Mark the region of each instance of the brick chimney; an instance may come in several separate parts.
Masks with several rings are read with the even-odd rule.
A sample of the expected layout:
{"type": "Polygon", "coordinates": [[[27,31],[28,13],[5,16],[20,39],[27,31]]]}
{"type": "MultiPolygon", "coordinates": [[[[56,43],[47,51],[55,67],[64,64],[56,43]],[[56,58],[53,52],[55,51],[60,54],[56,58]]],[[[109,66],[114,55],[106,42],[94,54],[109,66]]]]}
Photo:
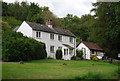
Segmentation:
{"type": "Polygon", "coordinates": [[[48,27],[52,28],[53,26],[52,25],[52,21],[53,20],[49,19],[45,21],[45,23],[48,27]]]}

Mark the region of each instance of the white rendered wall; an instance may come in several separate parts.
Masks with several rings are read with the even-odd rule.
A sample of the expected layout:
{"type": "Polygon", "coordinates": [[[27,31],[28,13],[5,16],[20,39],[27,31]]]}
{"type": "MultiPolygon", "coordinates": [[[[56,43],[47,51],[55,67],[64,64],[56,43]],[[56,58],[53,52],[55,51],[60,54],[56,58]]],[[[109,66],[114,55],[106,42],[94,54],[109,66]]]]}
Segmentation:
{"type": "MultiPolygon", "coordinates": [[[[69,40],[69,36],[63,36],[62,34],[62,41],[59,41],[58,38],[58,34],[54,34],[54,40],[51,40],[50,37],[50,33],[46,32],[39,31],[41,32],[41,38],[36,38],[36,30],[33,30],[32,37],[37,40],[45,43],[46,45],[47,57],[50,57],[55,58],[55,54],[57,49],[59,48],[57,47],[62,47],[63,57],[63,59],[68,60],[72,59],[71,58],[75,53],[75,49],[73,50],[73,54],[66,56],[64,56],[64,49],[67,48],[63,45],[61,44],[66,44],[70,45],[70,46],[75,48],[75,45],[73,44],[76,44],[76,40],[74,40],[74,43],[70,43],[69,40]],[[54,46],[54,53],[50,53],[50,46],[54,46]]],[[[75,38],[74,37],[74,39],[75,39],[75,38]]]]}
{"type": "MultiPolygon", "coordinates": [[[[82,50],[82,48],[85,48],[86,50],[86,59],[90,59],[90,49],[87,47],[82,43],[80,43],[78,47],[77,46],[76,50],[82,50]]],[[[83,54],[83,56],[84,56],[84,55],[83,54]]]]}
{"type": "Polygon", "coordinates": [[[24,21],[21,25],[16,32],[21,32],[24,36],[31,37],[32,37],[32,28],[24,21]]]}

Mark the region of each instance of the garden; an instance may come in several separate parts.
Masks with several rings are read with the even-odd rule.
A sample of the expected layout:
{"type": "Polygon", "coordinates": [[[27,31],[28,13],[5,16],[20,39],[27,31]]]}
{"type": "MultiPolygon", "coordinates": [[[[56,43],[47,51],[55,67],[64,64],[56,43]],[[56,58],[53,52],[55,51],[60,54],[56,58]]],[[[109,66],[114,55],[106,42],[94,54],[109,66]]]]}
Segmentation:
{"type": "Polygon", "coordinates": [[[34,60],[26,62],[23,63],[25,64],[20,64],[19,62],[9,63],[10,62],[4,63],[2,63],[2,78],[5,79],[79,79],[77,80],[82,79],[118,79],[118,73],[117,75],[118,69],[118,65],[116,64],[112,64],[107,62],[101,61],[84,60],[63,60],[47,59],[43,59],[39,60],[34,60]]]}

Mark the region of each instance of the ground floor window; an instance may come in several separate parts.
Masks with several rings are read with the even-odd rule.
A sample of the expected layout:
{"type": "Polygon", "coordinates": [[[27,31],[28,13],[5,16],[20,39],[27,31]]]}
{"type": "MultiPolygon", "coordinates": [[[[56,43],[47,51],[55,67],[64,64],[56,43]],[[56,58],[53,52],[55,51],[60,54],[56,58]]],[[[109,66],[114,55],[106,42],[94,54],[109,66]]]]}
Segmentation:
{"type": "Polygon", "coordinates": [[[73,53],[73,49],[69,49],[69,54],[72,54],[73,53]]]}
{"type": "Polygon", "coordinates": [[[64,49],[64,55],[68,55],[68,49],[64,49]]]}
{"type": "Polygon", "coordinates": [[[94,54],[94,50],[91,50],[91,53],[94,54]]]}
{"type": "Polygon", "coordinates": [[[58,49],[62,50],[62,47],[58,47],[58,49]]]}
{"type": "Polygon", "coordinates": [[[50,52],[53,53],[54,53],[54,46],[50,46],[50,52]]]}

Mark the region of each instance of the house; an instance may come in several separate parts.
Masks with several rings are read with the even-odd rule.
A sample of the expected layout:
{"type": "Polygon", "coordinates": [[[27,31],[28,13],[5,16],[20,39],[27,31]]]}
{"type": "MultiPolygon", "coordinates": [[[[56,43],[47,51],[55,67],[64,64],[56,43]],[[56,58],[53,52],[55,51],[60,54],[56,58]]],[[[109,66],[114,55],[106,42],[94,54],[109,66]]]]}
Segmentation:
{"type": "Polygon", "coordinates": [[[76,50],[82,50],[83,52],[83,58],[86,59],[90,59],[90,55],[96,55],[100,60],[104,55],[104,53],[102,48],[95,43],[88,42],[84,41],[79,41],[81,42],[76,42],[76,50]]]}
{"type": "Polygon", "coordinates": [[[14,29],[16,30],[13,31],[20,32],[25,36],[32,38],[38,41],[42,42],[46,44],[47,57],[54,58],[54,59],[56,58],[55,54],[57,49],[61,49],[63,54],[63,55],[62,59],[66,60],[70,60],[73,55],[76,55],[76,39],[75,35],[68,30],[63,29],[59,28],[54,28],[52,25],[52,20],[47,20],[46,23],[46,25],[35,23],[26,21],[22,21],[24,22],[18,27],[14,29]]]}

